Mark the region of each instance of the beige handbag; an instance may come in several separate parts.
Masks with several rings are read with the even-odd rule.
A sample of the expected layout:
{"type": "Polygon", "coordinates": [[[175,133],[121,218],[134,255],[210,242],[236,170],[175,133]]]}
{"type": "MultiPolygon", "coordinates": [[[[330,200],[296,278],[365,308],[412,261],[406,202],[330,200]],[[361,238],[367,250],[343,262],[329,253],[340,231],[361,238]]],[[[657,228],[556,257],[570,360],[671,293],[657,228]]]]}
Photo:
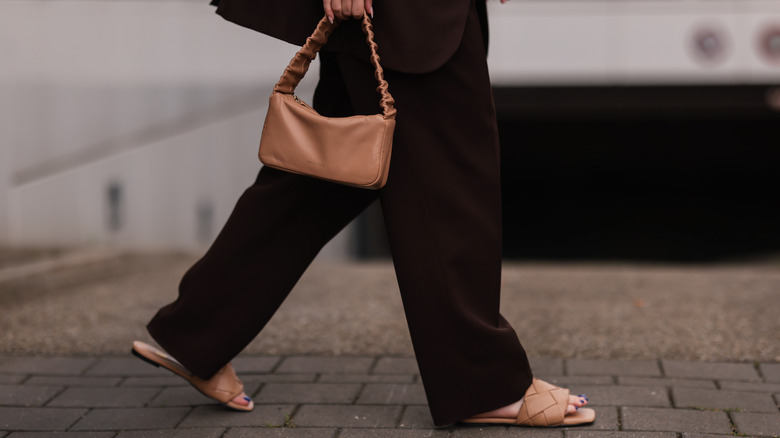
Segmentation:
{"type": "Polygon", "coordinates": [[[322,116],[294,95],[295,89],[307,71],[310,64],[337,24],[331,24],[326,17],[321,20],[313,33],[292,60],[273,90],[262,134],[259,151],[259,158],[264,165],[286,171],[314,177],[361,188],[379,189],[387,182],[396,112],[380,63],[370,18],[365,15],[362,24],[371,52],[371,62],[375,70],[382,114],[332,118],[322,116]]]}

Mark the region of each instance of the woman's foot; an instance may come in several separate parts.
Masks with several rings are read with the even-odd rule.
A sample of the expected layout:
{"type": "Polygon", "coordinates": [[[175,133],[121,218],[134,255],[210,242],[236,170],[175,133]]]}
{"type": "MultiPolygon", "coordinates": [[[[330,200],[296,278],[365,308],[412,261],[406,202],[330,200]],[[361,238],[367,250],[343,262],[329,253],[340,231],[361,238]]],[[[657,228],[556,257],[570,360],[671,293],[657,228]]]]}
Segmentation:
{"type": "MultiPolygon", "coordinates": [[[[519,401],[503,407],[476,415],[471,418],[513,418],[511,419],[517,418],[524,399],[519,400],[519,401]]],[[[569,396],[569,403],[567,407],[566,414],[573,414],[577,412],[579,408],[588,404],[588,398],[584,395],[580,395],[578,396],[569,396]]]]}
{"type": "Polygon", "coordinates": [[[162,367],[184,378],[196,389],[208,397],[212,398],[229,407],[241,411],[251,411],[255,405],[243,390],[243,384],[238,378],[232,365],[227,364],[208,380],[204,380],[194,375],[175,359],[164,352],[144,342],[134,341],[132,349],[132,353],[141,359],[156,367],[162,367]]]}
{"type": "Polygon", "coordinates": [[[522,399],[497,409],[481,413],[467,419],[461,420],[461,423],[485,425],[505,425],[539,427],[572,426],[589,424],[595,422],[595,412],[591,409],[582,407],[588,404],[587,396],[570,396],[568,389],[564,389],[535,378],[522,399]]]}

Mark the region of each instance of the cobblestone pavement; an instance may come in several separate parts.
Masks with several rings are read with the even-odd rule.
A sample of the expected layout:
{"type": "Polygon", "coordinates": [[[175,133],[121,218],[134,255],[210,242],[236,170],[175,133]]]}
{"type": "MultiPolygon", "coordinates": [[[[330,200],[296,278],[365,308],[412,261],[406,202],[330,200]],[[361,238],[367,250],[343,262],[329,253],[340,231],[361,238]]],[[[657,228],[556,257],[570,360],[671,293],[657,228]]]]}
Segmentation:
{"type": "Polygon", "coordinates": [[[780,437],[780,363],[750,363],[577,359],[534,359],[532,364],[539,377],[570,389],[576,394],[587,394],[598,415],[596,423],[587,427],[551,429],[455,427],[433,428],[414,358],[381,356],[348,357],[244,355],[233,361],[257,407],[250,413],[234,412],[211,402],[178,378],[129,356],[123,357],[0,357],[0,438],[80,437],[101,438],[160,437],[227,438],[250,437],[312,437],[335,438],[481,437],[620,438],[696,438],[734,436],[780,437]]]}
{"type": "Polygon", "coordinates": [[[180,380],[129,355],[132,339],[149,340],[143,326],[158,308],[175,298],[177,280],[196,258],[190,255],[113,253],[109,252],[5,251],[0,248],[0,438],[256,437],[405,438],[419,437],[696,438],[733,436],[780,437],[780,299],[780,258],[755,262],[681,266],[577,263],[508,263],[504,270],[502,312],[518,331],[537,376],[588,395],[598,415],[595,425],[569,429],[485,428],[456,426],[435,429],[431,422],[411,348],[391,264],[387,263],[315,263],[265,330],[234,363],[258,407],[251,413],[234,412],[213,403],[180,380]]]}

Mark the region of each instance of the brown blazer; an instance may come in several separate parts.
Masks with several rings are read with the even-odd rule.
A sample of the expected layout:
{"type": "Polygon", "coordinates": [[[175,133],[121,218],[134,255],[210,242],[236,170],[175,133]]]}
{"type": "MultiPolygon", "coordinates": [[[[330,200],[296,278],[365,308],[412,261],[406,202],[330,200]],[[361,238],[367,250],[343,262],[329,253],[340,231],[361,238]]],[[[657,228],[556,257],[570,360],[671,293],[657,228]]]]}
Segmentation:
{"type": "MultiPolygon", "coordinates": [[[[449,60],[461,43],[470,3],[475,1],[482,22],[483,36],[487,45],[487,21],[484,0],[377,0],[374,4],[374,30],[383,66],[388,69],[409,73],[424,73],[436,70],[449,60]]],[[[214,0],[210,3],[217,6],[217,13],[229,21],[296,45],[302,45],[324,14],[321,0],[214,0]]],[[[358,20],[350,20],[341,24],[333,34],[327,46],[327,50],[351,53],[362,56],[368,56],[363,39],[354,37],[361,33],[358,20]]]]}

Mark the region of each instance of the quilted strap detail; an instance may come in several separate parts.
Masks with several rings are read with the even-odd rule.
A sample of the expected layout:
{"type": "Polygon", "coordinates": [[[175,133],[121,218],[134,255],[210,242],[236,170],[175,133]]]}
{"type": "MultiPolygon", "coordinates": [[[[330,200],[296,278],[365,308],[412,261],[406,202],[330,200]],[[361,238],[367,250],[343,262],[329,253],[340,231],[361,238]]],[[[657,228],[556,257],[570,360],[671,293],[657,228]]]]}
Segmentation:
{"type": "Polygon", "coordinates": [[[524,400],[519,412],[516,423],[520,425],[531,426],[554,426],[563,424],[566,413],[570,393],[568,389],[561,388],[546,382],[539,379],[533,379],[532,383],[525,395],[524,400]]]}

